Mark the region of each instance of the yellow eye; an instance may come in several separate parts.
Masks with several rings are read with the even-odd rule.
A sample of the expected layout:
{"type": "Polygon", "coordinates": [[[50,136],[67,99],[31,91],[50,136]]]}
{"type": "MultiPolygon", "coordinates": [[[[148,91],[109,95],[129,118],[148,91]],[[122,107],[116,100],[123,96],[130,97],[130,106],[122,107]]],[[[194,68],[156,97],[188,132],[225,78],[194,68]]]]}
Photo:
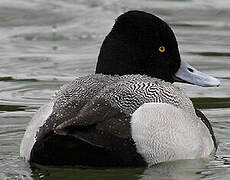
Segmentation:
{"type": "Polygon", "coordinates": [[[162,53],[165,52],[165,47],[164,46],[160,46],[158,50],[162,53]]]}

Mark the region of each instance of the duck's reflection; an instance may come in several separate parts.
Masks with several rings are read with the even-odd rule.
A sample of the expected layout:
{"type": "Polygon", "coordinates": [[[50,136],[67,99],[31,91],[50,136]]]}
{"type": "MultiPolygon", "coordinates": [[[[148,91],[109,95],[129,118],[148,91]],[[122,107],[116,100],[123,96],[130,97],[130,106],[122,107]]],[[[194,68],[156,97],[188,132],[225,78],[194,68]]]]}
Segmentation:
{"type": "Polygon", "coordinates": [[[204,159],[194,160],[182,160],[162,163],[148,168],[99,168],[77,167],[52,167],[36,165],[32,164],[32,177],[35,179],[53,179],[57,180],[62,179],[95,179],[102,180],[106,179],[113,180],[120,180],[118,179],[127,180],[186,180],[195,180],[203,178],[210,175],[210,173],[207,166],[209,161],[204,159]]]}

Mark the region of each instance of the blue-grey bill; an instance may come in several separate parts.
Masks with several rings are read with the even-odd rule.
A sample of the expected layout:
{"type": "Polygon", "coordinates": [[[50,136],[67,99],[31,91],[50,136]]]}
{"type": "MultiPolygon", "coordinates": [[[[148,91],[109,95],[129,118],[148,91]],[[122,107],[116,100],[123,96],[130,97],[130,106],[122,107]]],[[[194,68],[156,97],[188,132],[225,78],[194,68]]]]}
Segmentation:
{"type": "Polygon", "coordinates": [[[192,84],[205,87],[213,87],[218,86],[220,85],[220,81],[213,77],[199,71],[187,63],[182,61],[180,67],[176,73],[175,72],[174,80],[176,80],[176,82],[183,82],[192,84]]]}

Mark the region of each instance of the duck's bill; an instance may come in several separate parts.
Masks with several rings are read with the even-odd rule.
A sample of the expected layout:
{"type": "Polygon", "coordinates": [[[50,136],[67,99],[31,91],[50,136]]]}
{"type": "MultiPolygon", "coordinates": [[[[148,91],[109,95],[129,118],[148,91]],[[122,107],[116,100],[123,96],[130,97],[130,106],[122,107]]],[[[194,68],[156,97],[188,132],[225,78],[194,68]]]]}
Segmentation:
{"type": "Polygon", "coordinates": [[[218,86],[220,85],[220,81],[213,77],[199,71],[195,69],[195,68],[188,64],[182,61],[181,60],[181,64],[179,70],[175,73],[174,80],[177,82],[181,82],[188,83],[200,86],[207,87],[211,87],[218,86]]]}

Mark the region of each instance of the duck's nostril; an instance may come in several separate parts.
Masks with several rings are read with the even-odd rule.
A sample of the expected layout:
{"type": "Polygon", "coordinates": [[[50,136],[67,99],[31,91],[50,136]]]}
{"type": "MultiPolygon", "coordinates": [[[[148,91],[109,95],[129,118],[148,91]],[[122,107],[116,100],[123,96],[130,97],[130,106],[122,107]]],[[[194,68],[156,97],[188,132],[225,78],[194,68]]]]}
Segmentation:
{"type": "Polygon", "coordinates": [[[187,71],[194,72],[194,70],[190,68],[186,68],[189,70],[187,71]]]}

